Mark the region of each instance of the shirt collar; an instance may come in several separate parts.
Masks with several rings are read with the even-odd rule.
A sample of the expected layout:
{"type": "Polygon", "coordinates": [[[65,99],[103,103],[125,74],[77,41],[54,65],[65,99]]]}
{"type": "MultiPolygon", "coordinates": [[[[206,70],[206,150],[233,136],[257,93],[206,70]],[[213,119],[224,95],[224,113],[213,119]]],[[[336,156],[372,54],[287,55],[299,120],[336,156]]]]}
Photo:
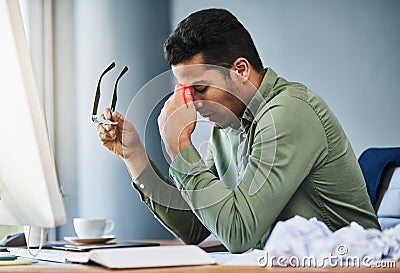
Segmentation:
{"type": "Polygon", "coordinates": [[[262,81],[258,89],[253,97],[247,106],[242,116],[241,121],[242,125],[246,131],[249,127],[253,121],[256,115],[261,108],[267,101],[268,96],[276,83],[277,75],[270,67],[265,69],[266,72],[262,81]]]}

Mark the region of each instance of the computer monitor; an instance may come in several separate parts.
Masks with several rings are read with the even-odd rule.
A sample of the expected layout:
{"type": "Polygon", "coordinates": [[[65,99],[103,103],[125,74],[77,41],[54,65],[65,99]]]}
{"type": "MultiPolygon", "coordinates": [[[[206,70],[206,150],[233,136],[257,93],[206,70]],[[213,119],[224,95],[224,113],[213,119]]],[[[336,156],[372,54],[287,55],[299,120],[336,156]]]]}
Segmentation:
{"type": "Polygon", "coordinates": [[[54,158],[51,149],[43,110],[39,101],[38,92],[19,7],[17,0],[0,0],[0,129],[0,224],[7,225],[27,225],[41,227],[53,227],[61,225],[66,222],[64,207],[56,173],[54,158]]]}

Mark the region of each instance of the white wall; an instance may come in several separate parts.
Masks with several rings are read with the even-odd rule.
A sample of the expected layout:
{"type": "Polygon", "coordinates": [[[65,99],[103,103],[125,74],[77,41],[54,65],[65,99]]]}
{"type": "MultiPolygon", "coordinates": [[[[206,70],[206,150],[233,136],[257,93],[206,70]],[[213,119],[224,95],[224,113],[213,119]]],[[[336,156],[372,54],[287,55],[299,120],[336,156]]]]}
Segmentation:
{"type": "Polygon", "coordinates": [[[400,146],[400,124],[398,120],[400,116],[400,89],[397,83],[399,75],[398,68],[400,61],[400,1],[356,0],[280,0],[246,1],[232,0],[228,1],[218,0],[172,0],[171,17],[172,27],[189,14],[200,9],[212,7],[226,8],[236,15],[252,35],[265,66],[271,67],[280,75],[291,81],[298,81],[305,84],[325,99],[340,120],[352,144],[357,156],[366,148],[372,146],[400,146]]]}
{"type": "MultiPolygon", "coordinates": [[[[112,92],[115,81],[122,68],[127,65],[130,69],[120,81],[118,87],[118,99],[116,110],[125,113],[134,94],[151,78],[168,69],[163,59],[162,45],[169,33],[169,1],[159,0],[137,1],[107,0],[61,1],[56,3],[55,13],[57,17],[56,36],[56,76],[58,125],[57,144],[58,165],[61,183],[70,196],[66,198],[68,214],[68,224],[60,229],[58,237],[73,236],[72,217],[109,218],[115,221],[116,227],[113,233],[120,239],[167,238],[173,237],[153,216],[146,206],[141,202],[138,193],[130,186],[131,179],[125,166],[119,158],[104,148],[99,141],[96,126],[90,120],[98,78],[102,72],[113,60],[117,66],[103,78],[101,89],[102,91],[99,108],[100,113],[111,104],[112,92]]],[[[155,137],[150,145],[155,147],[161,143],[154,131],[155,137]]],[[[159,156],[153,152],[152,156],[158,161],[159,156]]]]}

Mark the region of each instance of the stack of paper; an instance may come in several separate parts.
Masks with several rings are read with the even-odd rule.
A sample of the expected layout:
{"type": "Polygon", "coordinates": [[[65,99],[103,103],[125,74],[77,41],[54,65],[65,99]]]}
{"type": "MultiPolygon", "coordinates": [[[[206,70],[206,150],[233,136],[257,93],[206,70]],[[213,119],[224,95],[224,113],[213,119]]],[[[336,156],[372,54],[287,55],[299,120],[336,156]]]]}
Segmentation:
{"type": "Polygon", "coordinates": [[[126,248],[106,249],[92,250],[90,260],[109,268],[134,268],[157,267],[195,265],[214,264],[215,262],[211,256],[200,248],[193,245],[178,245],[176,246],[163,246],[155,247],[133,248],[126,248]]]}

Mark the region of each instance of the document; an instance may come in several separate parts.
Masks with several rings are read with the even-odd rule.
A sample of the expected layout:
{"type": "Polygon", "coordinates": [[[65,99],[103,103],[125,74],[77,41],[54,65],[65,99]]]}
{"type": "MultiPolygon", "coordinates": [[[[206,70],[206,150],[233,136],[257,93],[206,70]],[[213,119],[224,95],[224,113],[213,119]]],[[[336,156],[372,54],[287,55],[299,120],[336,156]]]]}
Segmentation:
{"type": "Polygon", "coordinates": [[[80,252],[68,251],[52,249],[42,249],[39,251],[35,249],[28,250],[27,248],[16,248],[7,248],[11,255],[26,258],[40,260],[55,262],[64,263],[87,263],[90,258],[90,252],[80,252]]]}
{"type": "Polygon", "coordinates": [[[42,249],[36,254],[37,250],[30,250],[23,248],[8,248],[11,255],[27,258],[50,261],[65,263],[86,263],[90,261],[97,263],[105,267],[114,269],[133,268],[159,267],[180,266],[215,264],[214,259],[206,252],[199,247],[194,245],[178,245],[174,246],[162,246],[140,247],[108,248],[110,249],[94,249],[87,252],[78,252],[53,249],[42,249]]]}
{"type": "Polygon", "coordinates": [[[106,267],[114,269],[131,268],[162,267],[175,266],[203,265],[210,264],[215,264],[214,259],[206,252],[197,246],[193,245],[178,245],[176,246],[163,246],[139,248],[128,248],[106,249],[92,250],[90,260],[106,267]]]}

